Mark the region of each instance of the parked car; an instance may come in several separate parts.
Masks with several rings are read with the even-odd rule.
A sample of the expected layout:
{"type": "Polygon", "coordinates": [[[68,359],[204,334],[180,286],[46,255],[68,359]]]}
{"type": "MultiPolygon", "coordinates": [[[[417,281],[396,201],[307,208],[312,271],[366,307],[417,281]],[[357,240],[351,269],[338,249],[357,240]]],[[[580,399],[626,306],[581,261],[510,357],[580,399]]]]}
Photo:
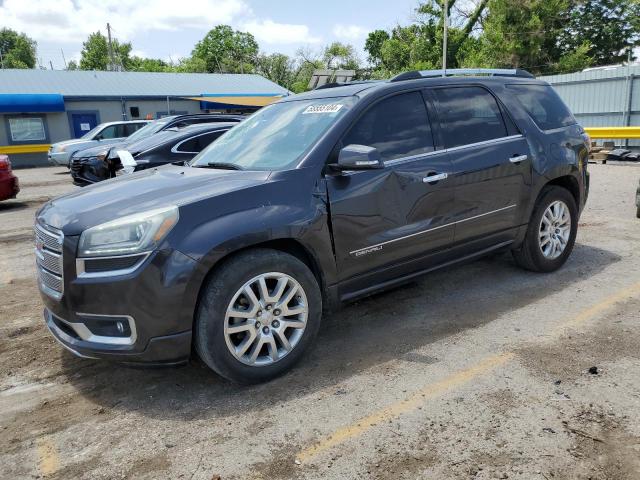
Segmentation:
{"type": "Polygon", "coordinates": [[[15,198],[20,191],[18,178],[14,175],[9,157],[5,155],[0,154],[0,201],[15,198]]]}
{"type": "Polygon", "coordinates": [[[40,282],[47,326],[63,346],[79,356],[156,364],[185,362],[194,349],[206,364],[225,378],[244,383],[265,381],[283,373],[296,364],[319,330],[322,311],[407,281],[435,269],[503,250],[511,250],[518,265],[536,272],[553,272],[562,266],[572,252],[581,213],[588,195],[587,146],[583,130],[550,85],[520,70],[449,70],[446,78],[439,71],[409,72],[383,82],[333,86],[286,98],[255,113],[197,155],[187,166],[170,165],[138,172],[48,202],[37,214],[36,228],[40,282]]]}
{"type": "Polygon", "coordinates": [[[78,139],[72,139],[52,144],[49,149],[48,156],[49,162],[55,165],[68,166],[71,157],[75,152],[98,145],[104,145],[118,142],[137,131],[149,123],[149,120],[136,120],[134,121],[106,122],[97,126],[78,139]]]}
{"type": "Polygon", "coordinates": [[[74,184],[84,186],[111,178],[119,174],[128,173],[171,163],[189,161],[207,146],[231,128],[238,123],[199,123],[180,128],[175,127],[164,130],[128,145],[120,147],[111,147],[104,155],[84,157],[84,152],[80,152],[73,157],[71,167],[71,172],[74,184]]]}
{"type": "MultiPolygon", "coordinates": [[[[74,161],[77,169],[79,163],[91,165],[98,170],[103,166],[101,162],[105,159],[111,149],[118,150],[125,150],[131,145],[159,132],[173,128],[181,128],[192,124],[222,122],[229,123],[237,123],[248,117],[241,115],[219,114],[187,114],[183,115],[175,115],[167,117],[151,122],[128,137],[120,142],[106,145],[100,145],[73,153],[68,167],[73,170],[74,161]]],[[[79,184],[92,183],[89,175],[86,182],[79,180],[79,184]]]]}

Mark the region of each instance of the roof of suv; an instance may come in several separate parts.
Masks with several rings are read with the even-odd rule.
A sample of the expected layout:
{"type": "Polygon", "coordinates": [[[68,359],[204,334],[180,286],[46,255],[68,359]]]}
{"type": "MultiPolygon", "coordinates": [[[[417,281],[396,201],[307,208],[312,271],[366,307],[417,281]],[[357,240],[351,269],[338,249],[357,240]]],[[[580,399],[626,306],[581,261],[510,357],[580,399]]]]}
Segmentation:
{"type": "Polygon", "coordinates": [[[361,97],[376,92],[402,90],[410,85],[423,86],[450,85],[475,83],[492,84],[511,84],[515,83],[547,85],[547,82],[530,77],[511,75],[495,75],[491,76],[483,75],[466,75],[462,76],[435,76],[392,81],[388,80],[361,82],[354,82],[338,86],[320,88],[304,93],[284,98],[279,102],[286,102],[311,99],[352,96],[357,95],[361,97]]]}

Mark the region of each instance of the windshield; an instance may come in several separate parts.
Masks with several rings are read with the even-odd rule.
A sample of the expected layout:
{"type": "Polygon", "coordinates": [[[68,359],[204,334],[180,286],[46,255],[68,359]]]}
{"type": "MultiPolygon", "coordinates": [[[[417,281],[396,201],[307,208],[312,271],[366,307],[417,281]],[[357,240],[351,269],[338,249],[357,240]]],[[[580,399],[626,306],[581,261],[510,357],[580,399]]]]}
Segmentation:
{"type": "Polygon", "coordinates": [[[356,101],[355,96],[342,98],[324,98],[312,100],[277,103],[264,108],[230,130],[196,156],[190,165],[196,167],[205,167],[220,164],[234,165],[240,169],[255,170],[283,170],[294,167],[301,157],[325,131],[350,109],[356,101]]]}
{"type": "Polygon", "coordinates": [[[80,137],[82,139],[91,139],[103,128],[102,124],[95,127],[80,137]]]}
{"type": "Polygon", "coordinates": [[[155,121],[147,124],[133,133],[126,138],[129,143],[137,141],[147,137],[160,130],[168,122],[164,121],[155,121]]]}

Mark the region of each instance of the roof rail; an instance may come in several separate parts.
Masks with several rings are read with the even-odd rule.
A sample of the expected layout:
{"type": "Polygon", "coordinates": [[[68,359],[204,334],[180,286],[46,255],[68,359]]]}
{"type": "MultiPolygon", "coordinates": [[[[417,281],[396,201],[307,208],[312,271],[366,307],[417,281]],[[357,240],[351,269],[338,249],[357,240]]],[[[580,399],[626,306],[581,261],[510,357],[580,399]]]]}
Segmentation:
{"type": "Polygon", "coordinates": [[[341,82],[333,82],[324,84],[317,87],[314,90],[333,88],[344,86],[363,84],[374,83],[379,83],[383,80],[355,80],[357,81],[341,82]]]}
{"type": "Polygon", "coordinates": [[[406,80],[426,78],[441,77],[459,75],[469,75],[476,76],[480,75],[497,76],[512,76],[530,78],[536,78],[529,72],[522,69],[492,69],[475,68],[471,69],[457,69],[435,70],[412,71],[399,74],[389,80],[390,82],[394,82],[406,80]]]}

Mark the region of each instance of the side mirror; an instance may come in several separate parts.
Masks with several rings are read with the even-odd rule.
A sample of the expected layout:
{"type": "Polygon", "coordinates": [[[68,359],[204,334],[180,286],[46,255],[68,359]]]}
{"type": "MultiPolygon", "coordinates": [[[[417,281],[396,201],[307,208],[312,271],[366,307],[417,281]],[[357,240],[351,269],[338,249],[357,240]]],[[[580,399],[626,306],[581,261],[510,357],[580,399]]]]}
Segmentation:
{"type": "Polygon", "coordinates": [[[340,150],[337,164],[331,164],[332,168],[339,171],[350,170],[361,170],[380,169],[385,167],[379,151],[375,147],[353,144],[345,147],[340,150]]]}

